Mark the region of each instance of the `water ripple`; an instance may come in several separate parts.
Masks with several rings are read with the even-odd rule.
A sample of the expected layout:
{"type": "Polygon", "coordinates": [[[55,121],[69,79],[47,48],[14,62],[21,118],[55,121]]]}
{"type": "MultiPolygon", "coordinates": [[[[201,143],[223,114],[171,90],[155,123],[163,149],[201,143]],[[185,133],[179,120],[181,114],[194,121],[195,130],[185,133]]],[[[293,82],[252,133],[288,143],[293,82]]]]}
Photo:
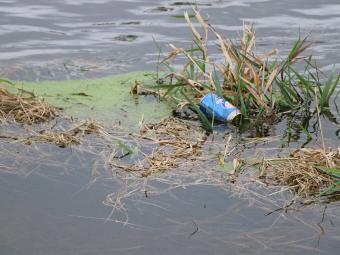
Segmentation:
{"type": "MultiPolygon", "coordinates": [[[[300,31],[304,33],[312,32],[311,38],[316,42],[314,51],[319,59],[332,59],[332,62],[340,62],[336,56],[340,43],[339,33],[340,21],[340,4],[335,4],[335,0],[326,0],[321,3],[317,0],[284,1],[266,0],[211,0],[191,1],[165,0],[160,1],[146,0],[62,0],[49,2],[41,0],[1,0],[0,5],[0,37],[1,41],[0,50],[0,69],[12,65],[30,63],[38,59],[43,67],[47,62],[62,58],[69,59],[95,59],[107,60],[118,52],[127,51],[122,57],[135,59],[135,66],[128,65],[131,69],[154,68],[155,56],[158,51],[154,44],[154,38],[164,48],[171,42],[175,42],[180,45],[188,45],[191,33],[182,17],[184,11],[191,9],[190,2],[197,2],[205,17],[220,31],[228,36],[235,38],[242,29],[244,22],[253,22],[258,30],[259,38],[258,46],[268,48],[280,48],[284,53],[289,48],[300,31]]],[[[113,72],[121,71],[115,64],[113,72]]],[[[123,63],[124,59],[118,60],[114,60],[123,63]]]]}

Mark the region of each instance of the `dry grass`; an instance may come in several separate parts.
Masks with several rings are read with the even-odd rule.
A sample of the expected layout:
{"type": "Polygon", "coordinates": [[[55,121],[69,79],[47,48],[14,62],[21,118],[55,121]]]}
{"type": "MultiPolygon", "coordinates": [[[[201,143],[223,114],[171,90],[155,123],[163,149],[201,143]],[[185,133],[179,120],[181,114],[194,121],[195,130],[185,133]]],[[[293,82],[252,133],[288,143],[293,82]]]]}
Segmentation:
{"type": "Polygon", "coordinates": [[[80,144],[81,140],[80,140],[85,134],[99,133],[102,128],[100,125],[92,121],[85,121],[63,132],[50,131],[42,130],[39,134],[31,136],[24,139],[25,143],[31,143],[35,141],[51,143],[55,144],[58,146],[63,148],[72,145],[76,145],[80,144]]]}
{"type": "Polygon", "coordinates": [[[41,99],[42,98],[37,97],[32,93],[23,90],[21,95],[16,95],[3,88],[0,88],[0,119],[3,123],[11,119],[15,121],[20,123],[31,124],[43,122],[50,120],[58,115],[58,110],[41,99]]]}
{"type": "Polygon", "coordinates": [[[165,92],[160,91],[150,88],[146,87],[143,83],[137,80],[135,80],[135,82],[132,86],[130,90],[130,94],[135,95],[151,95],[163,97],[166,96],[165,93],[165,92]]]}
{"type": "Polygon", "coordinates": [[[298,196],[307,198],[312,196],[319,195],[322,190],[335,184],[336,180],[333,175],[322,169],[340,168],[340,151],[330,151],[325,153],[325,150],[309,149],[297,149],[289,157],[285,158],[264,159],[260,166],[261,174],[270,184],[287,185],[293,189],[298,196]]]}
{"type": "Polygon", "coordinates": [[[204,130],[198,126],[175,118],[167,118],[158,123],[152,124],[145,124],[141,127],[140,134],[141,139],[151,141],[156,146],[151,153],[144,155],[142,159],[135,163],[130,165],[123,165],[116,162],[112,162],[112,165],[130,172],[133,171],[141,172],[143,177],[156,173],[163,172],[173,168],[179,167],[183,163],[188,163],[188,160],[200,155],[202,146],[206,138],[206,135],[204,130]]]}

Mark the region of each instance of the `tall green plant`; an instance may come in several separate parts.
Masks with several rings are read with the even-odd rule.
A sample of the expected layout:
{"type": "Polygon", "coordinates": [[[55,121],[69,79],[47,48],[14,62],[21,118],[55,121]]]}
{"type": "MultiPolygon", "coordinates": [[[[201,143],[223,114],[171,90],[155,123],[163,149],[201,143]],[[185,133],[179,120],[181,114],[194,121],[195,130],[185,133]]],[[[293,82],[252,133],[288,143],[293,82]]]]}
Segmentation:
{"type": "MultiPolygon", "coordinates": [[[[303,38],[299,37],[293,46],[286,59],[281,60],[276,49],[270,51],[259,56],[255,50],[256,39],[254,26],[245,26],[243,35],[237,44],[221,36],[212,25],[208,24],[198,10],[194,10],[194,17],[197,23],[193,23],[191,18],[187,13],[183,14],[193,34],[193,46],[189,50],[170,44],[172,50],[162,63],[169,71],[157,89],[167,90],[165,96],[177,102],[180,106],[189,105],[195,109],[192,105],[197,105],[200,99],[209,92],[213,92],[239,107],[244,117],[257,119],[271,116],[283,111],[303,109],[307,110],[314,98],[314,88],[317,88],[320,108],[329,107],[329,102],[334,93],[339,82],[340,76],[334,74],[329,76],[324,86],[320,80],[320,71],[316,66],[311,64],[311,58],[307,58],[300,55],[311,45],[307,37],[303,38]],[[217,49],[220,53],[220,59],[216,60],[209,56],[209,45],[217,45],[217,49]],[[176,69],[172,66],[173,60],[180,58],[186,60],[180,70],[176,69]],[[297,62],[304,65],[304,72],[294,67],[297,62]],[[210,43],[212,33],[215,44],[210,43]]],[[[207,122],[205,116],[196,110],[203,123],[207,122]]]]}

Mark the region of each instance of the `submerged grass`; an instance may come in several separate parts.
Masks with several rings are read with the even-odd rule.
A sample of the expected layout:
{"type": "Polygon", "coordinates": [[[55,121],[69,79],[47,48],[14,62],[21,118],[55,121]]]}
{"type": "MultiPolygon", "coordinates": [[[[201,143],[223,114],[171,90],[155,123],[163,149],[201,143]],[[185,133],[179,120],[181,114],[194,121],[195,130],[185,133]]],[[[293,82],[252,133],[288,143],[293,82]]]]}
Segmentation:
{"type": "Polygon", "coordinates": [[[307,39],[299,37],[286,58],[282,60],[276,48],[261,55],[256,52],[256,37],[254,27],[245,24],[243,34],[236,45],[232,40],[225,38],[210,24],[205,20],[198,10],[194,10],[194,17],[200,28],[196,28],[190,15],[185,12],[184,16],[193,34],[193,47],[186,49],[170,44],[171,52],[161,63],[166,69],[165,74],[159,81],[159,85],[155,87],[165,97],[176,103],[180,107],[188,106],[197,112],[203,123],[207,128],[211,130],[212,124],[197,107],[200,99],[209,92],[213,92],[240,108],[243,118],[257,120],[274,116],[278,113],[297,110],[308,110],[314,101],[315,88],[320,107],[324,109],[329,107],[330,98],[334,95],[340,76],[334,73],[327,78],[319,69],[311,57],[305,57],[301,55],[311,44],[307,39]],[[210,51],[221,53],[217,59],[212,57],[210,51]],[[179,60],[182,67],[179,71],[174,64],[178,64],[179,60]],[[295,67],[298,61],[304,71],[300,73],[301,67],[295,67]],[[211,32],[216,40],[209,39],[211,32]]]}

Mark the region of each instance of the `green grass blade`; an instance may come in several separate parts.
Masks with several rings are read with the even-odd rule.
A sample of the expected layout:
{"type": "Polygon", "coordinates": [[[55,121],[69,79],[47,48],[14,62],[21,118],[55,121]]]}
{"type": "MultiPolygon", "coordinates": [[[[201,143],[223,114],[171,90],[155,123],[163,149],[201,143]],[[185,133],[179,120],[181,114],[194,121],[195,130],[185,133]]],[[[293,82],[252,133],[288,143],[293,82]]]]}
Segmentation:
{"type": "Polygon", "coordinates": [[[340,181],[337,181],[335,184],[331,185],[328,187],[322,190],[320,193],[321,196],[331,195],[335,193],[339,193],[340,191],[340,181]]]}
{"type": "Polygon", "coordinates": [[[4,79],[0,79],[0,83],[4,83],[10,85],[14,85],[14,83],[13,83],[9,80],[4,79]]]}
{"type": "Polygon", "coordinates": [[[339,74],[335,79],[334,74],[335,73],[332,73],[327,80],[325,85],[323,89],[322,88],[322,93],[320,96],[320,106],[323,107],[328,107],[329,105],[329,100],[333,93],[334,93],[335,89],[339,82],[340,76],[339,74]]]}
{"type": "Polygon", "coordinates": [[[295,75],[298,79],[300,83],[301,84],[303,85],[306,93],[310,98],[312,96],[314,92],[313,89],[313,84],[311,84],[311,82],[305,79],[305,77],[297,72],[297,71],[290,67],[289,68],[295,75]]]}
{"type": "Polygon", "coordinates": [[[185,94],[185,92],[181,91],[181,93],[183,96],[192,107],[197,113],[198,114],[205,129],[210,132],[214,129],[213,128],[212,124],[202,111],[199,108],[196,103],[185,94]]]}
{"type": "Polygon", "coordinates": [[[339,168],[320,166],[316,166],[316,168],[317,168],[323,172],[328,174],[332,175],[337,178],[340,178],[340,170],[339,168]]]}
{"type": "Polygon", "coordinates": [[[219,79],[218,74],[215,68],[212,74],[213,80],[216,90],[216,92],[219,97],[223,97],[222,89],[221,84],[219,79]]]}

